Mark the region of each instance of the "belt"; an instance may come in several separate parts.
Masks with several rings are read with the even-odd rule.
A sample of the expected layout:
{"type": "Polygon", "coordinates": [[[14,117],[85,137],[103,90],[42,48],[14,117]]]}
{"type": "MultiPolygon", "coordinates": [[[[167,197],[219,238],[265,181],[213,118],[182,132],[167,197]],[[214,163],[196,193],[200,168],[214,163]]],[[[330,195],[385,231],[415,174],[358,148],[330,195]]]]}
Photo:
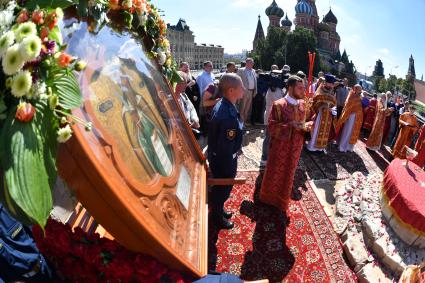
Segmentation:
{"type": "MultiPolygon", "coordinates": [[[[234,160],[237,156],[237,153],[235,153],[232,155],[232,156],[234,160]]],[[[214,156],[216,156],[216,153],[214,152],[211,154],[214,156]]]]}

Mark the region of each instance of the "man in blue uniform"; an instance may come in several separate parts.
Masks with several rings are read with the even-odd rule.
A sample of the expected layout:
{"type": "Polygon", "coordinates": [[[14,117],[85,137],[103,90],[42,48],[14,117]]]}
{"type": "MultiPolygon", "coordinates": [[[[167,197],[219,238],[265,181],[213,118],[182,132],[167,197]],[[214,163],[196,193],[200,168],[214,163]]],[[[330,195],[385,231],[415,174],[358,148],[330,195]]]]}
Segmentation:
{"type": "Polygon", "coordinates": [[[21,281],[28,282],[49,282],[53,280],[51,272],[44,258],[40,253],[36,245],[31,236],[31,231],[13,218],[9,214],[0,202],[0,282],[21,281]]]}
{"type": "MultiPolygon", "coordinates": [[[[235,105],[238,100],[242,98],[244,91],[243,83],[238,75],[230,74],[224,74],[220,80],[219,88],[224,97],[215,105],[212,113],[212,117],[209,128],[208,149],[208,159],[212,174],[214,178],[235,178],[237,169],[237,152],[241,149],[242,139],[242,129],[243,125],[235,105]]],[[[231,229],[235,225],[226,219],[231,219],[232,214],[224,210],[224,203],[229,197],[232,189],[232,185],[226,186],[214,186],[211,191],[212,219],[215,224],[218,228],[231,229]]]]}

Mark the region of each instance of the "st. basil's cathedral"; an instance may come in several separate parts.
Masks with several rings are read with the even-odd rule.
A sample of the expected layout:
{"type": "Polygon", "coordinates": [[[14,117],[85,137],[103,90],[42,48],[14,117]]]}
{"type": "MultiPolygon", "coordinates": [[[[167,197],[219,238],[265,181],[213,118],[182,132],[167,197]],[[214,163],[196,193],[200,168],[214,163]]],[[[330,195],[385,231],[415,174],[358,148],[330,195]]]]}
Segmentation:
{"type": "MultiPolygon", "coordinates": [[[[329,11],[323,18],[320,23],[315,2],[316,0],[299,0],[295,7],[295,12],[296,12],[294,21],[295,27],[301,26],[314,32],[318,45],[318,49],[322,62],[326,65],[333,67],[334,59],[339,51],[339,48],[341,39],[336,30],[338,21],[331,9],[329,11]]],[[[269,27],[279,27],[289,32],[293,24],[286,13],[280,8],[274,0],[272,3],[265,11],[265,12],[269,19],[269,27]]],[[[253,44],[253,50],[255,50],[259,40],[264,39],[265,37],[259,15],[256,33],[253,44]]]]}

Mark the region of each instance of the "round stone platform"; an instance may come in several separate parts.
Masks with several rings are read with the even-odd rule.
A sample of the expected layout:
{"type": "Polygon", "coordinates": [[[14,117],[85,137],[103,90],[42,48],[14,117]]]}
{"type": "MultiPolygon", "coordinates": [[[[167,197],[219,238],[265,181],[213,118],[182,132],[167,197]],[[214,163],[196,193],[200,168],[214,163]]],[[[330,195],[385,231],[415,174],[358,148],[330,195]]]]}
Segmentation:
{"type": "Polygon", "coordinates": [[[406,160],[394,159],[385,171],[381,194],[381,205],[382,211],[388,223],[402,240],[409,246],[415,246],[421,248],[425,248],[425,172],[411,161],[406,165],[406,160]]]}
{"type": "Polygon", "coordinates": [[[337,232],[341,235],[347,257],[358,276],[361,282],[378,282],[377,279],[381,282],[391,282],[390,278],[393,279],[398,278],[408,265],[418,265],[425,260],[425,249],[409,245],[404,242],[387,223],[382,211],[380,202],[381,198],[382,174],[372,174],[367,177],[357,171],[351,178],[347,180],[346,185],[337,192],[336,199],[336,213],[335,224],[337,232]]]}

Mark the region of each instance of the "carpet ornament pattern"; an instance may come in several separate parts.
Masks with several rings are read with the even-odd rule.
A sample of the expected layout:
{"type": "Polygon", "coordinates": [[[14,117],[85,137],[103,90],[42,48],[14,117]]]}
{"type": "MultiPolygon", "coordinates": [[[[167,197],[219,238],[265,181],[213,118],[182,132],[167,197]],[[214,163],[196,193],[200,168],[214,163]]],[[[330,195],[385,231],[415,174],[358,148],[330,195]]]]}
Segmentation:
{"type": "Polygon", "coordinates": [[[247,180],[246,184],[234,186],[231,197],[226,203],[226,209],[234,214],[231,220],[235,222],[235,227],[231,230],[224,230],[216,231],[211,224],[209,234],[209,269],[221,272],[228,272],[239,276],[245,280],[255,280],[267,278],[271,282],[356,282],[356,277],[346,263],[343,257],[343,252],[340,241],[313,190],[302,172],[298,170],[296,176],[296,189],[288,211],[289,222],[283,213],[273,207],[261,203],[257,197],[262,177],[260,172],[239,172],[239,177],[245,177],[247,180]]]}

